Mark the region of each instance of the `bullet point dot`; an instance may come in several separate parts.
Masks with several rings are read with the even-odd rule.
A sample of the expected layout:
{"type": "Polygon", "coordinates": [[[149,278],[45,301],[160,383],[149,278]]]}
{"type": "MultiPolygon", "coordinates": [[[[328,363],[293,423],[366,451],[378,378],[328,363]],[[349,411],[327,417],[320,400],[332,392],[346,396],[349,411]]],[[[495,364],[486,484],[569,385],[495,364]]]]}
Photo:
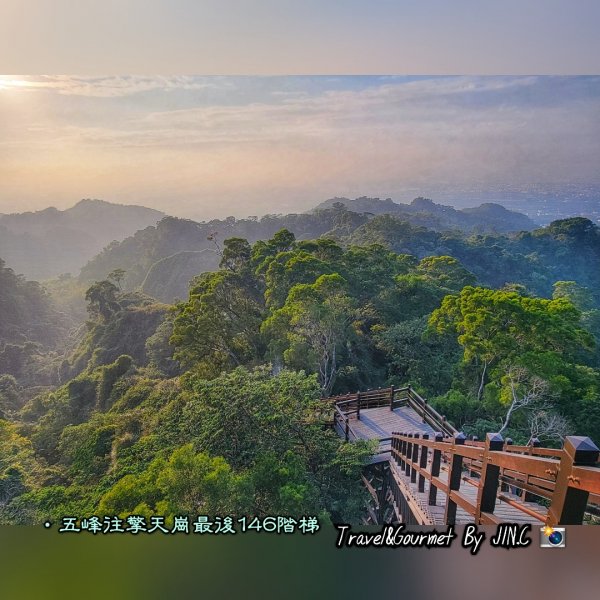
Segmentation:
{"type": "Polygon", "coordinates": [[[52,524],[51,522],[47,521],[44,524],[45,528],[50,528],[52,524]]]}

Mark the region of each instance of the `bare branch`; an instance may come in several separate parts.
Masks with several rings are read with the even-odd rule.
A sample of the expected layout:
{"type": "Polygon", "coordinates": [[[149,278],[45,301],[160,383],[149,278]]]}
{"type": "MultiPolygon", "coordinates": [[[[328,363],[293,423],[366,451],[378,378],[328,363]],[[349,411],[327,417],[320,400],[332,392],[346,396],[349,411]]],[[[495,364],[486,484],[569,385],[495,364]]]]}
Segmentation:
{"type": "Polygon", "coordinates": [[[498,433],[502,433],[508,426],[515,411],[541,402],[549,394],[549,383],[545,380],[535,375],[531,375],[528,369],[520,366],[512,365],[508,368],[506,376],[510,389],[512,401],[508,409],[502,426],[498,433]]]}
{"type": "Polygon", "coordinates": [[[565,437],[569,434],[570,430],[568,422],[565,418],[558,414],[547,410],[540,410],[533,413],[529,419],[530,436],[530,440],[534,438],[543,439],[549,441],[563,441],[565,437]]]}

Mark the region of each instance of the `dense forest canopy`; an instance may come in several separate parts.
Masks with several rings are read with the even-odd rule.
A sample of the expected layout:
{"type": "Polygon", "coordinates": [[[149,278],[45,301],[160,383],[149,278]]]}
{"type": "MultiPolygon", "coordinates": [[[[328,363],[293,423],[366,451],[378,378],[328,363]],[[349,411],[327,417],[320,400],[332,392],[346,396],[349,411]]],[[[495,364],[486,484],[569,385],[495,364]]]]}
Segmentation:
{"type": "Polygon", "coordinates": [[[442,227],[431,229],[431,221],[422,222],[413,218],[386,213],[378,214],[353,212],[337,201],[331,207],[304,214],[280,216],[269,215],[259,219],[230,219],[203,223],[167,217],[153,227],[149,227],[122,241],[111,244],[83,268],[79,280],[85,284],[104,279],[114,269],[121,268],[127,271],[122,285],[128,289],[140,288],[146,293],[168,303],[186,298],[190,279],[197,273],[217,270],[219,261],[218,248],[229,237],[243,238],[252,243],[270,238],[281,229],[288,229],[299,241],[326,237],[344,245],[364,245],[379,243],[398,253],[410,254],[418,257],[451,255],[456,258],[485,285],[499,287],[517,280],[537,294],[550,295],[555,281],[575,279],[590,289],[600,289],[600,275],[589,268],[590,261],[598,260],[598,228],[588,219],[574,218],[556,222],[546,228],[510,233],[494,233],[494,220],[482,216],[479,229],[469,228],[465,231],[453,226],[451,219],[442,227]]]}
{"type": "MultiPolygon", "coordinates": [[[[170,217],[164,219],[154,227],[149,227],[122,241],[112,244],[81,269],[81,280],[89,283],[103,278],[115,268],[124,268],[127,272],[124,285],[132,289],[141,285],[143,291],[167,302],[184,298],[187,294],[189,280],[193,274],[217,268],[219,259],[215,251],[215,242],[222,244],[228,237],[240,237],[252,243],[270,238],[279,230],[286,229],[294,233],[297,239],[314,239],[322,236],[343,241],[369,222],[376,215],[404,225],[419,232],[429,229],[433,238],[443,240],[450,231],[459,235],[505,233],[532,229],[535,224],[522,214],[509,211],[498,205],[486,204],[476,208],[460,211],[436,204],[424,198],[416,199],[409,206],[372,198],[359,198],[353,201],[345,199],[334,199],[323,203],[310,213],[283,215],[269,215],[239,219],[233,217],[202,223],[170,217]]],[[[424,256],[417,245],[406,250],[411,253],[424,256]]],[[[442,243],[438,243],[441,254],[445,254],[442,243]]]]}
{"type": "MultiPolygon", "coordinates": [[[[0,379],[4,376],[16,377],[27,386],[50,384],[53,378],[48,371],[47,356],[56,353],[67,334],[69,325],[69,318],[57,310],[48,294],[37,282],[29,281],[17,274],[0,258],[0,379]]],[[[2,393],[0,390],[0,416],[3,411],[2,393]]]]}
{"type": "Polygon", "coordinates": [[[46,283],[49,292],[0,263],[0,523],[35,523],[69,514],[94,515],[259,514],[317,515],[336,521],[357,522],[364,507],[359,472],[373,448],[368,443],[346,444],[325,424],[330,415],[322,396],[373,387],[411,384],[457,427],[474,436],[497,430],[523,444],[535,437],[557,447],[568,433],[600,438],[600,229],[585,218],[566,219],[541,229],[511,233],[475,232],[470,224],[455,229],[430,228],[389,213],[374,215],[350,210],[338,201],[307,215],[201,223],[169,218],[107,248],[84,268],[80,278],[65,277],[46,283]]]}

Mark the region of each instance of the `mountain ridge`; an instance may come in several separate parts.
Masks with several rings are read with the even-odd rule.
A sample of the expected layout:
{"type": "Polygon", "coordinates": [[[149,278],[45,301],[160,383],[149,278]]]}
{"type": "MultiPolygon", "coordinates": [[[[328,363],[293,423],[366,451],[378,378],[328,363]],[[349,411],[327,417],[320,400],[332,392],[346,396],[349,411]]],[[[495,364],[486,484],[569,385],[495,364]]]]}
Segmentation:
{"type": "Polygon", "coordinates": [[[465,232],[474,231],[481,233],[486,231],[498,233],[507,233],[537,228],[536,223],[527,216],[522,213],[508,209],[501,204],[490,202],[484,202],[478,206],[460,209],[448,205],[438,204],[426,197],[417,197],[409,204],[395,202],[390,198],[384,199],[363,196],[355,199],[342,198],[338,197],[329,199],[317,205],[313,211],[326,209],[341,204],[351,211],[365,213],[370,213],[374,215],[391,214],[404,217],[415,224],[423,224],[431,228],[442,229],[455,228],[465,232]],[[430,220],[437,217],[439,221],[436,227],[430,227],[435,224],[430,220]],[[429,220],[429,224],[425,223],[416,223],[417,218],[425,221],[429,220]]]}
{"type": "Polygon", "coordinates": [[[83,199],[68,209],[60,210],[55,207],[49,207],[40,211],[31,211],[22,213],[0,214],[0,254],[16,272],[22,273],[31,279],[45,279],[69,272],[78,273],[84,264],[114,240],[121,241],[136,231],[163,219],[165,214],[160,211],[136,205],[123,205],[95,199],[83,199]]]}
{"type": "MultiPolygon", "coordinates": [[[[528,282],[537,293],[549,293],[551,280],[568,278],[570,271],[553,255],[555,242],[548,239],[551,229],[524,230],[516,233],[466,232],[451,228],[426,227],[422,217],[407,221],[403,215],[356,213],[336,203],[329,208],[307,213],[278,216],[269,215],[261,218],[215,220],[203,223],[167,217],[157,224],[105,249],[85,265],[79,277],[82,284],[104,279],[114,269],[120,268],[127,271],[122,285],[128,289],[139,289],[165,302],[187,297],[189,280],[204,271],[213,271],[216,267],[220,247],[227,238],[237,237],[247,239],[250,243],[271,238],[278,230],[287,229],[299,240],[314,239],[325,236],[344,244],[366,245],[378,243],[397,252],[415,255],[419,258],[432,255],[448,255],[457,257],[485,283],[500,287],[508,281],[499,281],[491,265],[498,263],[504,264],[503,273],[512,273],[519,281],[528,282]],[[543,265],[536,265],[536,251],[544,255],[543,265]],[[483,253],[486,258],[484,266],[479,264],[479,256],[483,253]],[[558,270],[551,265],[555,262],[562,265],[558,270]],[[218,251],[213,254],[204,251],[214,248],[218,251]]],[[[575,228],[582,226],[577,218],[574,224],[556,224],[561,236],[575,228]]],[[[499,211],[495,205],[483,205],[483,211],[499,211]]],[[[433,220],[439,224],[441,216],[433,220]]],[[[595,236],[592,245],[596,246],[595,236]]]]}

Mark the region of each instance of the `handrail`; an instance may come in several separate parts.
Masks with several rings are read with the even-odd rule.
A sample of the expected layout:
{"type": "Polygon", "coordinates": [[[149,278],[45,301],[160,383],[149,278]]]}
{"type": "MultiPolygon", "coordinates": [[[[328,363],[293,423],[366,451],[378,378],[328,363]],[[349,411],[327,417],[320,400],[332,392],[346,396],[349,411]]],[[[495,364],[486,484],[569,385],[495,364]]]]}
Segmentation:
{"type": "Polygon", "coordinates": [[[356,414],[359,419],[361,409],[374,408],[384,406],[389,406],[391,410],[406,403],[420,415],[424,423],[428,424],[436,431],[440,431],[449,436],[455,435],[458,431],[420,395],[410,386],[410,385],[400,388],[390,387],[331,396],[323,399],[325,401],[331,401],[346,415],[356,414]]]}
{"type": "Polygon", "coordinates": [[[336,405],[334,409],[333,426],[335,430],[338,421],[343,429],[345,440],[349,441],[351,437],[357,440],[357,436],[350,424],[350,420],[348,414],[342,412],[338,406],[336,405]]]}
{"type": "Polygon", "coordinates": [[[395,433],[390,437],[380,438],[376,454],[392,454],[389,462],[392,471],[409,474],[411,483],[416,484],[419,492],[424,492],[425,480],[429,481],[429,505],[435,505],[438,490],[444,492],[446,500],[444,519],[447,524],[455,523],[457,507],[463,508],[479,524],[493,524],[501,521],[493,513],[497,499],[537,520],[543,519],[549,525],[581,523],[585,513],[600,514],[600,509],[591,505],[600,501],[600,466],[597,462],[600,451],[589,438],[571,436],[566,438],[563,449],[542,448],[536,438],[525,446],[517,445],[495,433],[487,435],[485,442],[469,441],[416,391],[409,385],[401,388],[392,387],[345,394],[323,399],[333,403],[333,425],[348,441],[359,438],[351,424],[351,419],[360,419],[360,410],[386,406],[391,410],[403,406],[410,406],[436,433],[431,440],[426,434],[412,433],[395,433]],[[460,483],[466,480],[479,488],[476,503],[460,492],[460,483]],[[534,502],[540,498],[550,500],[546,516],[536,510],[534,502]],[[511,489],[520,491],[522,501],[516,496],[505,494],[511,489]],[[445,474],[440,478],[441,469],[448,470],[447,481],[445,474]]]}
{"type": "Polygon", "coordinates": [[[458,433],[458,430],[447,421],[446,418],[437,411],[409,385],[408,388],[408,400],[414,410],[422,416],[423,420],[433,427],[434,430],[439,431],[447,435],[452,436],[458,433]]]}
{"type": "Polygon", "coordinates": [[[590,500],[594,501],[600,492],[600,465],[598,461],[600,451],[588,437],[568,436],[562,449],[557,457],[530,454],[527,447],[518,448],[521,452],[509,448],[499,434],[487,434],[485,446],[465,445],[466,437],[461,433],[448,440],[439,432],[433,439],[415,434],[394,433],[392,437],[392,458],[390,462],[398,472],[406,474],[414,484],[419,477],[419,491],[424,492],[424,480],[430,481],[429,504],[435,506],[438,489],[446,494],[445,520],[447,524],[455,524],[457,506],[461,507],[479,524],[496,522],[493,514],[497,498],[536,519],[544,521],[549,525],[582,523],[585,512],[595,512],[586,507],[590,500]],[[535,496],[550,499],[550,504],[546,516],[522,503],[503,494],[507,485],[522,489],[524,502],[532,502],[535,496]],[[477,504],[473,503],[460,493],[464,467],[472,474],[479,474],[477,504]],[[443,454],[449,456],[448,481],[440,478],[441,460],[443,454]],[[464,459],[470,460],[471,464],[464,464],[464,459]]]}

